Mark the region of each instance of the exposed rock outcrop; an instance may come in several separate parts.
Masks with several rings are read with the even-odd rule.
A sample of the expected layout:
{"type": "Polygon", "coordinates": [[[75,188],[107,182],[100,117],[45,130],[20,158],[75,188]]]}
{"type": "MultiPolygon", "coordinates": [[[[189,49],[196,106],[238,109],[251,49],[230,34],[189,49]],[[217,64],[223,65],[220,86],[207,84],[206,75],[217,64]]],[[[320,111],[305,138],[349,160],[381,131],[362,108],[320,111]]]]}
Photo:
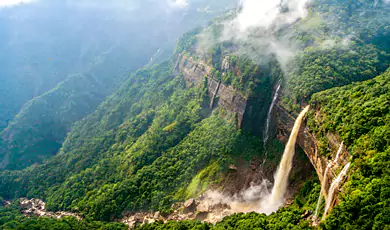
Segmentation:
{"type": "Polygon", "coordinates": [[[184,213],[193,213],[196,209],[195,199],[192,198],[190,199],[185,202],[184,203],[184,213]]]}
{"type": "Polygon", "coordinates": [[[201,60],[195,61],[193,58],[185,56],[180,56],[176,68],[176,72],[182,75],[186,82],[188,88],[193,84],[196,85],[200,85],[204,83],[205,77],[207,78],[207,83],[208,91],[210,99],[210,108],[220,107],[229,113],[236,116],[238,127],[241,127],[246,109],[247,103],[247,98],[240,92],[236,90],[231,86],[226,85],[214,77],[212,73],[212,67],[211,67],[201,60]]]}
{"type": "MultiPolygon", "coordinates": [[[[179,55],[175,66],[174,73],[183,76],[186,82],[187,87],[194,85],[198,86],[204,84],[205,77],[207,81],[207,87],[210,100],[209,108],[213,109],[218,107],[222,108],[235,119],[237,126],[242,129],[255,135],[260,136],[263,134],[264,122],[266,119],[268,106],[272,100],[272,92],[268,91],[254,95],[245,95],[240,91],[235,89],[230,85],[225,84],[218,79],[214,74],[212,66],[203,60],[194,58],[184,55],[179,55]]],[[[226,75],[228,70],[235,71],[239,74],[229,62],[228,57],[224,57],[221,64],[222,71],[222,75],[226,75]]]]}
{"type": "MultiPolygon", "coordinates": [[[[303,125],[300,130],[299,137],[298,135],[297,143],[303,150],[309,159],[315,170],[322,185],[324,178],[323,176],[326,170],[328,164],[333,161],[339,148],[341,144],[340,138],[333,134],[329,132],[326,136],[328,141],[328,148],[331,153],[332,157],[328,158],[325,156],[319,154],[319,142],[316,136],[311,132],[307,126],[303,125]]],[[[286,142],[289,136],[291,130],[294,124],[295,119],[295,115],[292,115],[288,112],[279,104],[277,106],[277,138],[283,142],[286,142]]],[[[328,174],[326,183],[323,183],[327,186],[323,189],[324,195],[327,199],[328,194],[327,193],[333,180],[337,176],[335,171],[333,171],[339,167],[333,167],[328,174]]],[[[338,161],[338,165],[342,166],[348,163],[351,156],[346,147],[342,147],[342,150],[338,161]]],[[[336,195],[332,202],[332,206],[337,205],[339,201],[336,195]]]]}
{"type": "Polygon", "coordinates": [[[190,199],[184,202],[175,203],[172,207],[173,213],[166,215],[162,215],[158,212],[154,213],[141,212],[124,214],[122,219],[120,221],[128,225],[131,229],[137,226],[158,221],[166,222],[170,220],[180,221],[183,220],[197,220],[212,223],[214,224],[221,220],[225,217],[233,214],[233,213],[257,211],[259,206],[259,200],[262,195],[262,191],[267,189],[267,184],[257,185],[253,184],[251,188],[243,190],[233,195],[225,195],[222,191],[210,190],[195,199],[190,199]]]}
{"type": "Polygon", "coordinates": [[[74,213],[60,211],[58,212],[52,212],[46,211],[46,204],[42,200],[33,198],[33,199],[20,198],[20,208],[22,213],[26,216],[44,216],[58,218],[56,219],[62,218],[67,216],[71,216],[76,218],[80,220],[82,219],[80,216],[74,213]]]}

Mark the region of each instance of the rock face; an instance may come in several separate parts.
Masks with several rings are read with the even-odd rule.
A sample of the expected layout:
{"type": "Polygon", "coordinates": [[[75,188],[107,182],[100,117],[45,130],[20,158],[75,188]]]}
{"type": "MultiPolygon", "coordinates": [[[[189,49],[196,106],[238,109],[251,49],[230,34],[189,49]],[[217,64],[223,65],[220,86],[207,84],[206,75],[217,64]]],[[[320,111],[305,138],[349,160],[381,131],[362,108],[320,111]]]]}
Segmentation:
{"type": "Polygon", "coordinates": [[[195,207],[195,200],[192,198],[190,199],[185,202],[184,203],[184,213],[189,214],[187,213],[192,213],[194,212],[196,208],[195,207]]]}
{"type": "MultiPolygon", "coordinates": [[[[187,87],[194,85],[198,86],[204,84],[205,78],[207,79],[207,85],[210,101],[210,108],[213,109],[217,107],[223,108],[226,112],[234,117],[238,127],[257,135],[262,135],[262,126],[267,114],[267,106],[261,106],[266,104],[272,99],[268,92],[264,94],[253,97],[248,97],[244,95],[240,91],[236,90],[231,86],[223,83],[214,76],[212,71],[212,67],[202,60],[195,60],[191,57],[180,55],[178,58],[175,68],[175,73],[184,77],[187,87]]],[[[225,57],[222,62],[222,68],[226,71],[230,66],[227,57],[225,57]]]]}
{"type": "Polygon", "coordinates": [[[129,225],[130,230],[145,224],[159,221],[166,222],[172,220],[176,221],[187,220],[196,220],[204,222],[208,222],[214,224],[226,217],[235,213],[246,212],[244,213],[255,211],[257,210],[260,197],[260,194],[254,193],[252,199],[254,200],[249,200],[247,196],[250,195],[252,190],[246,190],[234,195],[228,195],[224,194],[220,191],[213,190],[209,190],[195,199],[190,199],[184,202],[176,203],[172,205],[173,212],[170,214],[163,214],[150,212],[124,213],[122,220],[116,220],[129,225]]]}
{"type": "Polygon", "coordinates": [[[52,212],[46,211],[45,206],[45,202],[39,199],[34,199],[36,198],[30,199],[22,198],[20,199],[20,203],[19,205],[22,213],[27,216],[44,216],[58,218],[56,219],[62,218],[66,216],[70,216],[75,217],[80,220],[82,218],[76,214],[68,212],[52,212]]]}
{"type": "Polygon", "coordinates": [[[201,60],[195,61],[191,57],[183,56],[179,56],[177,64],[176,71],[183,76],[185,80],[188,88],[193,84],[198,86],[204,83],[205,77],[207,78],[207,86],[210,99],[210,108],[212,109],[218,107],[222,108],[229,113],[234,115],[237,120],[238,127],[242,128],[241,127],[246,110],[247,104],[247,98],[240,92],[236,90],[231,86],[226,85],[222,83],[213,76],[212,72],[212,68],[201,60]]]}
{"type": "MultiPolygon", "coordinates": [[[[179,55],[175,68],[175,73],[184,77],[188,88],[193,85],[198,86],[204,84],[206,77],[211,109],[219,107],[224,109],[227,113],[234,116],[238,127],[257,135],[261,135],[264,128],[264,123],[268,110],[267,103],[272,100],[272,92],[267,95],[253,95],[255,98],[245,96],[231,86],[226,85],[217,79],[213,74],[212,67],[202,60],[195,60],[191,57],[184,55],[179,55]]],[[[304,124],[301,128],[298,138],[297,143],[304,151],[318,175],[319,179],[322,183],[325,171],[328,164],[333,161],[341,143],[340,139],[331,133],[327,134],[329,146],[329,151],[333,153],[330,159],[319,155],[318,140],[304,124]]],[[[292,115],[288,112],[278,103],[274,110],[271,123],[276,124],[277,138],[283,142],[287,142],[291,131],[295,121],[296,115],[292,115]]],[[[339,167],[335,167],[329,173],[326,180],[324,192],[324,196],[327,197],[329,188],[336,175],[335,170],[339,167]]],[[[345,146],[342,150],[338,164],[340,166],[347,164],[350,155],[345,146]]],[[[226,70],[229,66],[228,58],[224,58],[222,62],[222,68],[226,70]]],[[[339,203],[336,195],[333,204],[339,203]]],[[[256,164],[253,164],[252,171],[257,168],[256,164]]],[[[207,208],[201,206],[202,211],[207,208]]],[[[235,171],[233,167],[229,169],[235,171]]]]}
{"type": "MultiPolygon", "coordinates": [[[[302,148],[309,159],[315,170],[322,185],[324,178],[324,174],[326,170],[327,165],[331,162],[335,160],[336,154],[341,144],[340,138],[335,135],[331,133],[327,133],[328,147],[329,151],[332,152],[332,158],[330,159],[324,156],[321,156],[319,153],[318,141],[315,135],[310,132],[309,128],[304,125],[302,125],[297,141],[300,148],[302,148]]],[[[283,142],[287,142],[292,128],[294,124],[295,120],[295,116],[289,114],[279,103],[277,106],[277,138],[283,142]]],[[[328,194],[327,193],[334,179],[337,175],[335,171],[338,167],[334,167],[328,174],[323,195],[327,198],[328,194]]],[[[348,163],[351,156],[347,149],[343,146],[340,157],[337,164],[341,167],[348,163]]],[[[337,195],[332,202],[335,206],[339,201],[337,195]]]]}

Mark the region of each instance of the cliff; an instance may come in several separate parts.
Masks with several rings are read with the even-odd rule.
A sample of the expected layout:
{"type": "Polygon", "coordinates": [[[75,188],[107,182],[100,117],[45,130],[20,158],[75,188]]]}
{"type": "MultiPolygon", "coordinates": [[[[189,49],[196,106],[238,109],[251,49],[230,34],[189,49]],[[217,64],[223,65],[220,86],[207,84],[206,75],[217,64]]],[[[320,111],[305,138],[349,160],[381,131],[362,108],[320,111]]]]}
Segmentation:
{"type": "MultiPolygon", "coordinates": [[[[238,127],[257,135],[261,135],[267,110],[268,97],[264,96],[260,98],[255,95],[245,96],[231,86],[223,83],[214,76],[213,71],[213,67],[203,60],[195,60],[191,57],[184,55],[178,57],[175,68],[175,72],[184,78],[188,87],[204,84],[206,78],[208,93],[210,100],[210,108],[213,109],[219,107],[235,117],[238,127]]],[[[333,162],[337,152],[341,144],[340,138],[331,133],[327,134],[328,151],[332,157],[327,157],[319,154],[319,147],[320,143],[316,136],[312,133],[306,125],[302,125],[297,142],[298,146],[304,151],[311,164],[315,170],[322,185],[324,178],[324,174],[329,163],[333,162]]],[[[272,113],[271,119],[274,119],[271,123],[276,133],[277,139],[284,143],[288,141],[289,136],[295,121],[296,114],[291,114],[285,109],[281,103],[277,103],[276,107],[272,113]]],[[[324,197],[328,197],[328,191],[340,168],[348,163],[348,159],[350,158],[350,154],[347,149],[343,146],[339,161],[329,171],[325,181],[324,197]]],[[[339,202],[336,195],[332,204],[334,205],[339,202]]],[[[223,63],[227,61],[225,58],[223,63]]],[[[228,65],[226,63],[222,66],[228,65]]]]}
{"type": "Polygon", "coordinates": [[[189,87],[193,84],[195,85],[199,85],[203,84],[205,77],[207,78],[207,84],[208,92],[210,99],[210,108],[212,109],[217,107],[221,107],[227,112],[231,114],[236,117],[238,126],[241,128],[248,101],[246,97],[240,92],[234,89],[232,86],[223,84],[220,80],[216,79],[212,72],[212,67],[208,65],[202,60],[195,61],[193,58],[184,55],[178,57],[178,62],[175,69],[178,73],[182,75],[186,81],[187,86],[189,87]]]}
{"type": "MultiPolygon", "coordinates": [[[[327,148],[331,154],[330,158],[319,154],[319,142],[317,138],[306,125],[303,125],[300,130],[297,142],[298,146],[303,149],[306,155],[309,159],[315,170],[322,185],[323,183],[324,175],[327,165],[335,160],[336,154],[341,144],[340,138],[330,132],[326,136],[328,145],[327,148]]],[[[294,124],[296,115],[293,115],[286,111],[279,102],[276,109],[277,138],[284,143],[288,140],[292,128],[294,124]]],[[[326,179],[324,192],[323,196],[328,197],[328,191],[340,168],[346,164],[347,164],[351,156],[347,149],[343,145],[338,163],[333,167],[331,169],[326,179]]],[[[336,193],[332,202],[332,207],[339,203],[336,193]]]]}
{"type": "MultiPolygon", "coordinates": [[[[272,90],[261,90],[261,93],[252,93],[247,95],[231,86],[224,83],[215,76],[215,69],[213,72],[213,66],[200,59],[195,60],[194,58],[184,55],[179,55],[174,72],[178,75],[182,75],[186,82],[187,87],[204,84],[206,78],[207,83],[208,95],[210,99],[210,103],[209,107],[212,109],[219,107],[235,118],[237,126],[247,132],[249,132],[260,137],[263,133],[265,121],[267,116],[268,108],[272,100],[272,90]]],[[[237,67],[228,62],[228,57],[221,58],[223,76],[229,71],[238,73],[241,71],[237,71],[237,67]]],[[[266,81],[271,85],[261,88],[272,88],[271,81],[266,81]]]]}

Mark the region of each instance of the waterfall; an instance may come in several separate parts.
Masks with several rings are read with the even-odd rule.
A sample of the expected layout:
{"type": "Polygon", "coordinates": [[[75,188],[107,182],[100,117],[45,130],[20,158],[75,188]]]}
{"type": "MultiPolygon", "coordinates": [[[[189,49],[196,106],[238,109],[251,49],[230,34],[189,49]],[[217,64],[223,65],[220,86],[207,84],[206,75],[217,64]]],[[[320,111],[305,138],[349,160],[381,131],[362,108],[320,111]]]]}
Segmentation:
{"type": "Polygon", "coordinates": [[[343,148],[343,141],[340,145],[340,146],[335,158],[334,163],[338,164],[338,161],[342,152],[343,148]]]}
{"type": "Polygon", "coordinates": [[[160,53],[160,49],[158,49],[156,53],[150,58],[150,62],[152,62],[154,57],[158,55],[160,53]]]}
{"type": "Polygon", "coordinates": [[[325,188],[327,180],[328,174],[329,169],[332,167],[333,163],[334,162],[330,161],[327,166],[323,177],[323,180],[321,185],[321,189],[317,203],[317,204],[314,216],[313,217],[313,221],[316,222],[318,221],[318,214],[320,206],[322,202],[323,195],[325,188]]]}
{"type": "Polygon", "coordinates": [[[269,131],[270,127],[271,119],[272,112],[276,102],[280,88],[280,86],[279,84],[277,88],[271,104],[269,108],[268,114],[267,115],[266,126],[264,132],[263,139],[264,145],[265,147],[267,140],[268,142],[269,136],[269,131]]]}
{"type": "Polygon", "coordinates": [[[330,170],[333,166],[334,164],[338,164],[338,161],[342,152],[343,146],[343,142],[341,143],[335,158],[334,161],[330,161],[327,166],[324,174],[323,179],[321,186],[321,189],[317,203],[315,213],[313,217],[313,221],[316,222],[318,221],[318,214],[321,203],[322,203],[323,195],[325,188],[328,176],[329,169],[330,170]]]}
{"type": "Polygon", "coordinates": [[[336,189],[340,186],[339,185],[342,181],[346,175],[349,169],[351,163],[349,161],[349,163],[345,165],[343,169],[332,183],[329,190],[328,195],[328,199],[327,199],[324,213],[322,219],[323,220],[325,219],[331,205],[335,194],[336,189]]]}
{"type": "MultiPolygon", "coordinates": [[[[217,85],[213,93],[213,95],[210,101],[210,109],[213,109],[214,105],[215,98],[218,93],[221,82],[220,80],[217,84],[217,85]]],[[[211,87],[211,84],[210,85],[211,87]]]]}
{"type": "Polygon", "coordinates": [[[292,162],[295,150],[295,146],[297,137],[301,126],[301,124],[305,115],[309,109],[308,105],[299,115],[295,122],[294,126],[282,157],[282,159],[278,167],[277,171],[275,175],[275,180],[273,188],[271,193],[269,197],[265,197],[261,202],[260,212],[264,213],[269,214],[277,210],[279,207],[283,205],[284,201],[284,196],[287,189],[288,183],[288,179],[292,166],[292,162]]]}

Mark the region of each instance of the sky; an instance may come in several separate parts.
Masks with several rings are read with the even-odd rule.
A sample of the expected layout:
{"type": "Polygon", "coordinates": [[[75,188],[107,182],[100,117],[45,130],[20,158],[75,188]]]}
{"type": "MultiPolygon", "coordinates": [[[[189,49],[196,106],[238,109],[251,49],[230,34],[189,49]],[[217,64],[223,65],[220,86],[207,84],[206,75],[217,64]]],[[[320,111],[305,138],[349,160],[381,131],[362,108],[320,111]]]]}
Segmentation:
{"type": "MultiPolygon", "coordinates": [[[[7,7],[16,5],[22,3],[29,3],[38,0],[0,0],[0,7],[7,7]]],[[[188,0],[164,0],[169,4],[167,5],[175,8],[184,8],[188,6],[188,0]]],[[[89,1],[85,1],[83,2],[87,2],[89,1]]],[[[118,1],[116,2],[120,2],[122,1],[118,1]]]]}
{"type": "Polygon", "coordinates": [[[0,7],[3,7],[16,5],[22,3],[28,3],[33,1],[35,0],[0,0],[0,7]]]}
{"type": "Polygon", "coordinates": [[[188,5],[188,1],[186,0],[168,0],[168,5],[172,7],[179,8],[186,8],[188,5]]]}

